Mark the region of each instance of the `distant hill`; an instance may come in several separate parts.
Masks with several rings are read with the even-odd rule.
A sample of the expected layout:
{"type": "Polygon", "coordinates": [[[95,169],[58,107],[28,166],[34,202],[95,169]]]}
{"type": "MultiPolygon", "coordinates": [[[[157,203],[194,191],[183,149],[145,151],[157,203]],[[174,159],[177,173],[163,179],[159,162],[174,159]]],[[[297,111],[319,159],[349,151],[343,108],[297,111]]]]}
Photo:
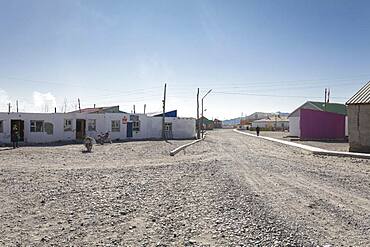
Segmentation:
{"type": "Polygon", "coordinates": [[[240,123],[240,118],[241,117],[227,120],[223,120],[222,123],[224,125],[235,125],[240,123]]]}
{"type": "Polygon", "coordinates": [[[251,121],[253,121],[263,119],[277,115],[279,115],[282,117],[286,117],[290,114],[288,113],[279,112],[273,113],[256,112],[248,116],[246,116],[242,118],[240,117],[227,120],[223,120],[223,125],[236,125],[240,123],[240,119],[245,119],[251,121]]]}

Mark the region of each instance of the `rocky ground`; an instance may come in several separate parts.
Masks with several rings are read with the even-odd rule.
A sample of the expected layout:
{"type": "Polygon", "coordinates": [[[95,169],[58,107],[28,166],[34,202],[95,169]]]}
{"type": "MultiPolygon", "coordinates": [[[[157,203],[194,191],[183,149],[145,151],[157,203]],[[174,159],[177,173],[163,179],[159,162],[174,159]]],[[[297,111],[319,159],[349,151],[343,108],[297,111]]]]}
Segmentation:
{"type": "Polygon", "coordinates": [[[230,130],[210,132],[205,141],[195,144],[173,157],[168,154],[170,150],[190,141],[152,142],[128,142],[94,147],[93,153],[83,153],[82,145],[69,145],[57,147],[26,147],[15,150],[0,149],[0,246],[211,246],[321,246],[325,245],[340,246],[370,246],[370,161],[356,159],[314,156],[289,147],[235,133],[230,130]]]}

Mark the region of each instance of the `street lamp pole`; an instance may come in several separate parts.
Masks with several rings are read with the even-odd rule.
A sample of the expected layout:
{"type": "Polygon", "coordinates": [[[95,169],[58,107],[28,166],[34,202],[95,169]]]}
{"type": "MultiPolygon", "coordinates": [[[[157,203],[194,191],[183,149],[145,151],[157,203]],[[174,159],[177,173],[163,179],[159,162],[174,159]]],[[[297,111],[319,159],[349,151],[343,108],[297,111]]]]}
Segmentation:
{"type": "Polygon", "coordinates": [[[201,101],[202,115],[201,122],[202,138],[204,137],[204,125],[203,127],[204,121],[204,106],[203,101],[204,103],[204,98],[213,90],[211,89],[202,97],[201,101]]]}

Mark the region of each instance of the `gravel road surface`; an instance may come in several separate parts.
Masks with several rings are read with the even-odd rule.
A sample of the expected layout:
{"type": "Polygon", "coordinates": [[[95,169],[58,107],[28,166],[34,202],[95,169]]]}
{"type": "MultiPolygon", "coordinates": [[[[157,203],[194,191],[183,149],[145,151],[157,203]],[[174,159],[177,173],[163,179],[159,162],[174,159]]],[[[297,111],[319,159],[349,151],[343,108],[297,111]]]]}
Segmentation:
{"type": "Polygon", "coordinates": [[[210,131],[205,141],[195,144],[173,157],[169,156],[169,151],[190,141],[150,142],[131,142],[100,146],[94,146],[93,153],[82,153],[83,145],[70,145],[55,147],[26,147],[15,150],[0,149],[0,246],[225,246],[370,246],[370,161],[357,159],[315,156],[290,147],[236,133],[231,130],[210,131]]]}
{"type": "MultiPolygon", "coordinates": [[[[297,137],[289,137],[289,132],[269,131],[261,131],[259,135],[287,141],[291,141],[297,143],[311,146],[315,147],[332,151],[348,152],[349,150],[349,145],[348,141],[334,141],[336,140],[328,141],[302,141],[297,139],[297,137]]],[[[254,131],[242,130],[245,132],[250,133],[255,135],[257,133],[254,131]]]]}

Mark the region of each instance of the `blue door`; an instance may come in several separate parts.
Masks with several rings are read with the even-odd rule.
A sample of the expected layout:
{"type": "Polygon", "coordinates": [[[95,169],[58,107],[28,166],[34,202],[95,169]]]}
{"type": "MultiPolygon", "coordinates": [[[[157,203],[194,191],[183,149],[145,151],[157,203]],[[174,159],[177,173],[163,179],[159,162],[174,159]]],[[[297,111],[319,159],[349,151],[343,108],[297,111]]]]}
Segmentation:
{"type": "Polygon", "coordinates": [[[131,122],[127,122],[127,136],[128,138],[133,137],[133,123],[131,122]]]}

